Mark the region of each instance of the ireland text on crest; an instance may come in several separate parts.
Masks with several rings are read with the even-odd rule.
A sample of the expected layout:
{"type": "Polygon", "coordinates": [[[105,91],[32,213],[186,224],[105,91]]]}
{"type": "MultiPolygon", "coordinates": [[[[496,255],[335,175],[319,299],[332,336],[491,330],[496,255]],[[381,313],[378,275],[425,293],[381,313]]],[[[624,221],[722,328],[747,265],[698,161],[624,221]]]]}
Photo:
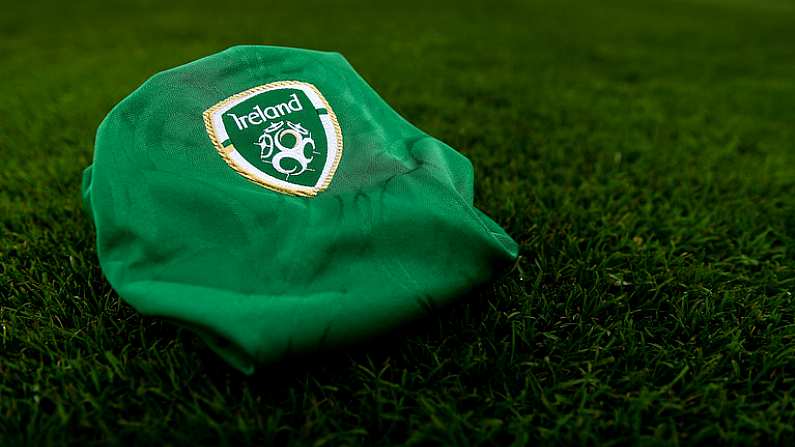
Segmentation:
{"type": "Polygon", "coordinates": [[[336,116],[331,107],[318,89],[309,83],[294,81],[280,81],[252,88],[225,99],[204,112],[204,121],[210,138],[221,156],[230,167],[249,180],[274,191],[301,196],[313,196],[327,188],[331,182],[342,155],[342,135],[336,116]]]}

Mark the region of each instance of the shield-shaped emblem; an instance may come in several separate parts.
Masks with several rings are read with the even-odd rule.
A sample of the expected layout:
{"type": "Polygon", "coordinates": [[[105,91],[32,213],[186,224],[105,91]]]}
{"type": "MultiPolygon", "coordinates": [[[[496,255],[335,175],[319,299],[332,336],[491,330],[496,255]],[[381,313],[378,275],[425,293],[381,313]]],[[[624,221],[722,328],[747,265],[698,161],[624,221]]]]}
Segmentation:
{"type": "Polygon", "coordinates": [[[252,88],[225,99],[204,112],[204,121],[209,136],[221,156],[230,167],[249,180],[274,191],[295,195],[311,197],[329,187],[342,155],[343,147],[341,130],[334,111],[318,89],[311,84],[298,81],[280,81],[252,88]]]}

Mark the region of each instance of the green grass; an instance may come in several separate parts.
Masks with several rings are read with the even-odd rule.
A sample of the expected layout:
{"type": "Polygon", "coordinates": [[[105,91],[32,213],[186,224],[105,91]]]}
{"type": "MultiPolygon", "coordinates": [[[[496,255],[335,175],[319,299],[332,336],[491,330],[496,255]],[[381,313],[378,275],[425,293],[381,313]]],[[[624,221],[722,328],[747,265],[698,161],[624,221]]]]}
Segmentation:
{"type": "Polygon", "coordinates": [[[205,444],[388,445],[413,444],[757,444],[795,442],[795,72],[795,4],[784,0],[625,2],[550,1],[468,5],[418,1],[414,3],[328,5],[154,2],[116,9],[100,4],[26,1],[3,5],[0,21],[0,444],[205,444]],[[153,73],[241,43],[261,43],[340,51],[390,104],[419,127],[468,155],[476,167],[476,203],[521,243],[522,259],[506,277],[443,311],[365,345],[265,368],[249,379],[227,367],[192,334],[138,315],[117,297],[98,270],[92,225],[80,210],[80,171],[90,162],[95,128],[111,107],[153,73]]]}

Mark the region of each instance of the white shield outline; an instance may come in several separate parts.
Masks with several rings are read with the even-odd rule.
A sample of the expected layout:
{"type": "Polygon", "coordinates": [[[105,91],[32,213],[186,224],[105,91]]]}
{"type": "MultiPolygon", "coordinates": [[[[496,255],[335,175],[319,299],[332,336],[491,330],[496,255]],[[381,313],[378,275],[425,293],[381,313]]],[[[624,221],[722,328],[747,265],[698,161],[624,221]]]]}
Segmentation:
{"type": "Polygon", "coordinates": [[[205,126],[210,139],[221,156],[230,167],[249,180],[261,186],[274,191],[298,196],[311,197],[326,189],[330,184],[341,159],[343,148],[342,133],[335,113],[321,93],[314,85],[299,81],[279,81],[255,87],[226,98],[205,111],[203,115],[205,126]],[[327,145],[326,162],[316,184],[312,186],[296,185],[270,175],[256,168],[239,153],[230,142],[222,120],[223,114],[236,105],[264,92],[286,88],[297,89],[303,91],[317,112],[325,108],[326,114],[317,113],[323,127],[327,145]]]}

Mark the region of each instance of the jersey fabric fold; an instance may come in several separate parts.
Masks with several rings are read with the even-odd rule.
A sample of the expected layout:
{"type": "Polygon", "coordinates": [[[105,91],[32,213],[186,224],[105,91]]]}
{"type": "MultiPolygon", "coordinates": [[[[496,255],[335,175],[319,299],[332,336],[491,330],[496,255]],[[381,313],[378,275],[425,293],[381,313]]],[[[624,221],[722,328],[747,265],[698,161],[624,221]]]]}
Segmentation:
{"type": "Polygon", "coordinates": [[[85,170],[82,189],[84,204],[96,227],[98,257],[104,274],[119,296],[144,315],[165,318],[195,331],[228,362],[245,373],[294,353],[309,352],[366,339],[426,313],[429,307],[445,304],[504,273],[517,257],[517,245],[502,228],[473,206],[473,169],[469,160],[451,147],[421,131],[398,115],[356,72],[340,54],[264,46],[240,46],[155,75],[118,104],[98,127],[93,163],[85,170]]]}

